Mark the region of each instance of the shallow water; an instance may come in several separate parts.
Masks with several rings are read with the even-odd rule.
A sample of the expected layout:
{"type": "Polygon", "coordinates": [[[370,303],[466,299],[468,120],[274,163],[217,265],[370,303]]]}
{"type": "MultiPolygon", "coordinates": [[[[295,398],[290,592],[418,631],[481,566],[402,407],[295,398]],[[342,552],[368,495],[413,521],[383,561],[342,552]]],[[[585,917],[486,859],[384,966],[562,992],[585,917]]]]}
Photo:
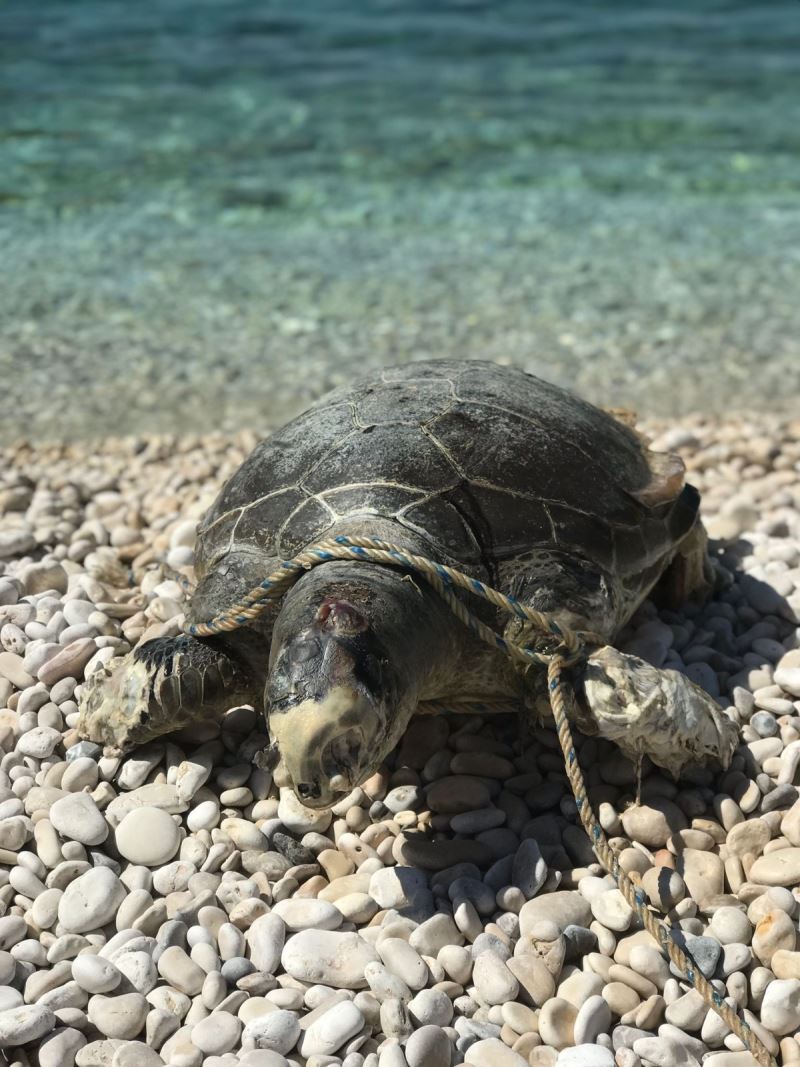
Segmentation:
{"type": "Polygon", "coordinates": [[[115,0],[14,1],[4,9],[0,43],[0,370],[7,393],[0,435],[46,437],[276,423],[366,364],[461,354],[514,362],[595,399],[661,413],[741,407],[790,409],[800,398],[800,11],[795,3],[570,3],[305,0],[304,4],[167,0],[135,5],[115,0]]]}

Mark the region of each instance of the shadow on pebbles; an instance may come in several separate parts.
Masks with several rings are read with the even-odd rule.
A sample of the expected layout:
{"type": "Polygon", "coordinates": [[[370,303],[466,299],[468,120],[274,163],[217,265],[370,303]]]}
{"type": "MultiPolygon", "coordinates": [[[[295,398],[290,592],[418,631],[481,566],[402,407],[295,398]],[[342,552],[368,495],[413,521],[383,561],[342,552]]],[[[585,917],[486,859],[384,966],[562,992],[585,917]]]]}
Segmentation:
{"type": "MultiPolygon", "coordinates": [[[[177,734],[118,760],[74,736],[81,682],[99,665],[144,637],[178,631],[184,593],[160,566],[191,567],[196,522],[255,441],[244,435],[113,440],[90,446],[13,446],[0,453],[0,1045],[5,1062],[56,1067],[234,1066],[448,1067],[462,1062],[487,1067],[680,1067],[742,1067],[755,1062],[660,953],[598,863],[579,824],[553,731],[512,718],[419,718],[387,765],[330,812],[308,812],[251,760],[265,736],[253,709],[233,708],[219,726],[177,734]]],[[[720,421],[697,418],[649,427],[658,448],[680,451],[702,496],[722,588],[705,607],[659,614],[646,603],[618,643],[654,663],[684,671],[717,698],[741,729],[741,743],[727,772],[704,768],[677,784],[646,764],[637,806],[635,768],[604,741],[577,739],[592,803],[626,870],[639,873],[649,898],[678,924],[700,968],[784,1064],[800,1060],[800,952],[797,945],[800,872],[800,637],[791,610],[800,608],[800,422],[741,418],[720,421]]]]}

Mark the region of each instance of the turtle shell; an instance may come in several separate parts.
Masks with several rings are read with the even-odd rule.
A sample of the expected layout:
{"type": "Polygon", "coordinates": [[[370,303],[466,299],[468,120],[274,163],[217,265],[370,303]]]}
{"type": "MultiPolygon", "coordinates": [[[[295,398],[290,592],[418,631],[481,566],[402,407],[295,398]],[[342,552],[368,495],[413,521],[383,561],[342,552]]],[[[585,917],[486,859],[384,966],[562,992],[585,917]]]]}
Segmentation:
{"type": "Polygon", "coordinates": [[[478,361],[434,361],[378,371],[333,392],[258,445],[224,487],[199,529],[196,566],[200,581],[191,612],[196,619],[207,618],[262,579],[275,561],[292,556],[314,541],[346,531],[385,537],[507,589],[525,557],[545,550],[575,555],[623,581],[658,568],[695,523],[698,504],[697,492],[683,483],[683,465],[677,457],[651,453],[625,418],[602,411],[566,391],[519,370],[478,361]]]}

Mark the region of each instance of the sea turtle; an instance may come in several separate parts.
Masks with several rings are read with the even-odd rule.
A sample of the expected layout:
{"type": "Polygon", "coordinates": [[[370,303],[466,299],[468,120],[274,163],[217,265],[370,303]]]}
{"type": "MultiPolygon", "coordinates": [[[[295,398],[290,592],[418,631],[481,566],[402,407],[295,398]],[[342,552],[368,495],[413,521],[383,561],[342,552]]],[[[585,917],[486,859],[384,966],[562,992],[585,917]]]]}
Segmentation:
{"type": "MultiPolygon", "coordinates": [[[[574,628],[590,630],[610,641],[650,592],[670,606],[707,593],[711,578],[697,490],[684,482],[684,466],[678,456],[651,452],[624,412],[606,412],[526,372],[485,362],[445,360],[411,364],[373,373],[334,391],[257,446],[221,491],[198,530],[195,565],[198,584],[189,604],[188,619],[205,622],[247,592],[280,563],[317,540],[343,534],[377,537],[461,570],[574,628]]],[[[523,699],[530,684],[502,653],[478,641],[427,583],[391,567],[369,562],[330,561],[309,571],[256,622],[226,635],[201,640],[188,635],[150,640],[90,679],[83,694],[80,733],[119,750],[245,702],[265,711],[271,741],[299,798],[308,806],[327,806],[371,775],[399,740],[420,700],[523,699]]],[[[517,625],[485,603],[469,603],[484,620],[513,636],[517,625]]]]}

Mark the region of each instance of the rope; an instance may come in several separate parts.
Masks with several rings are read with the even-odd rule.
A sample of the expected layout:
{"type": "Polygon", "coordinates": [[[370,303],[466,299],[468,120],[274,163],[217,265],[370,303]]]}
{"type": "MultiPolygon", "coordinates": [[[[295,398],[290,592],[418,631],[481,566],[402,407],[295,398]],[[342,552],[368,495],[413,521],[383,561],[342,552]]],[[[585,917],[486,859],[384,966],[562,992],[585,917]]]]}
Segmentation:
{"type": "MultiPolygon", "coordinates": [[[[620,865],[590,806],[567,715],[564,670],[578,662],[587,645],[605,643],[598,635],[563,628],[554,619],[454,569],[413,554],[379,539],[338,537],[315,544],[281,566],[236,603],[207,622],[186,625],[186,632],[199,638],[233,631],[255,620],[305,572],[315,566],[336,559],[351,559],[397,566],[422,576],[440,593],[460,620],[474,633],[524,666],[541,665],[547,668],[549,694],[565,768],[580,819],[603,866],[612,874],[622,895],[647,930],[706,1003],[721,1018],[762,1067],[775,1067],[775,1060],[757,1036],[707,980],[689,953],[677,942],[672,928],[649,907],[644,889],[634,884],[620,865]],[[455,588],[465,589],[524,621],[526,631],[538,634],[550,647],[546,652],[508,641],[474,616],[454,593],[455,588]]],[[[447,703],[449,710],[464,710],[464,704],[447,703]]],[[[435,710],[428,701],[421,710],[428,712],[435,710]]]]}
{"type": "Polygon", "coordinates": [[[567,716],[562,674],[567,662],[557,653],[551,659],[547,668],[549,692],[559,740],[564,757],[566,770],[581,821],[603,866],[612,874],[622,895],[641,921],[648,933],[657,941],[703,999],[721,1018],[763,1067],[775,1067],[775,1062],[769,1052],[748,1025],[710,984],[690,955],[675,940],[673,930],[649,908],[644,890],[634,884],[620,865],[592,811],[579,765],[567,716]]]}

